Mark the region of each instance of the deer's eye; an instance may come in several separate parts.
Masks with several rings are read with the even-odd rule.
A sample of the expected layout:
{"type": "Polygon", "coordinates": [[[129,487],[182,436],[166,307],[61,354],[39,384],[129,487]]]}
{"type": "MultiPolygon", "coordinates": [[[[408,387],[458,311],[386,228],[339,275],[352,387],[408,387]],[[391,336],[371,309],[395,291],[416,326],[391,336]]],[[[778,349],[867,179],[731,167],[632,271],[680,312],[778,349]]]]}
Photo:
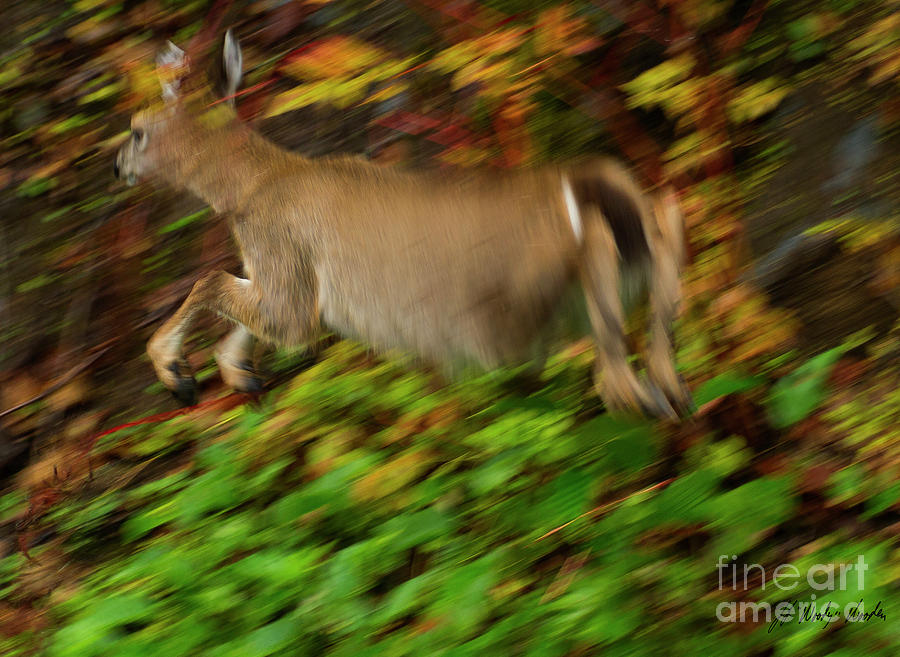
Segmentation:
{"type": "Polygon", "coordinates": [[[135,140],[139,145],[143,145],[145,138],[145,134],[143,130],[138,128],[132,129],[132,135],[135,140]]]}

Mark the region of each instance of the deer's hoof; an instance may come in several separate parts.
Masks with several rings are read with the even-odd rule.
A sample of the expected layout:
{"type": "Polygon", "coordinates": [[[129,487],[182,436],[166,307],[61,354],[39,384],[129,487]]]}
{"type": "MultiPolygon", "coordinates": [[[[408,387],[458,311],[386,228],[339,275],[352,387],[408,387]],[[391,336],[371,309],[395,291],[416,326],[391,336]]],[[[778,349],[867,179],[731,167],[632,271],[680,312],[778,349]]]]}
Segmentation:
{"type": "Polygon", "coordinates": [[[677,415],[661,390],[653,384],[643,385],[636,383],[630,386],[624,384],[606,387],[605,394],[601,395],[608,412],[616,416],[635,418],[639,417],[665,419],[671,420],[677,419],[677,415]]]}
{"type": "Polygon", "coordinates": [[[677,379],[673,384],[660,386],[667,400],[671,407],[677,412],[680,417],[686,417],[692,415],[696,410],[696,406],[689,388],[681,377],[676,375],[677,379]]]}
{"type": "Polygon", "coordinates": [[[215,356],[224,383],[238,392],[255,396],[264,392],[263,379],[248,359],[231,359],[227,352],[216,351],[215,356]]]}
{"type": "Polygon", "coordinates": [[[671,400],[673,404],[681,416],[688,416],[692,415],[696,412],[697,408],[696,404],[690,391],[682,379],[679,394],[675,398],[671,400]]]}
{"type": "Polygon", "coordinates": [[[189,373],[185,366],[177,361],[172,361],[167,368],[172,376],[173,384],[169,389],[173,396],[184,406],[194,406],[197,402],[197,388],[196,381],[193,375],[189,373]]]}
{"type": "Polygon", "coordinates": [[[642,410],[646,416],[675,421],[678,420],[678,414],[675,409],[661,389],[651,382],[646,386],[649,394],[647,399],[642,401],[642,410]]]}
{"type": "Polygon", "coordinates": [[[239,392],[255,396],[262,394],[264,390],[263,382],[261,377],[253,367],[249,361],[244,361],[239,364],[240,375],[237,378],[235,389],[239,392]]]}

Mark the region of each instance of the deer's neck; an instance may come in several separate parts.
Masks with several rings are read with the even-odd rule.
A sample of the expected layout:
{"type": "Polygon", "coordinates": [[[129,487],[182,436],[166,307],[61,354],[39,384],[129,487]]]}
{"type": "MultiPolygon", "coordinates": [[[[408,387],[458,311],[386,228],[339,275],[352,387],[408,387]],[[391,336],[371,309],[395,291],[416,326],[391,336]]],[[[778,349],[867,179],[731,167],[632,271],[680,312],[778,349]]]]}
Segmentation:
{"type": "Polygon", "coordinates": [[[301,158],[279,148],[236,120],[225,127],[213,130],[203,130],[182,162],[179,174],[179,183],[209,204],[216,212],[225,213],[241,209],[265,177],[282,162],[290,158],[297,159],[301,158]]]}

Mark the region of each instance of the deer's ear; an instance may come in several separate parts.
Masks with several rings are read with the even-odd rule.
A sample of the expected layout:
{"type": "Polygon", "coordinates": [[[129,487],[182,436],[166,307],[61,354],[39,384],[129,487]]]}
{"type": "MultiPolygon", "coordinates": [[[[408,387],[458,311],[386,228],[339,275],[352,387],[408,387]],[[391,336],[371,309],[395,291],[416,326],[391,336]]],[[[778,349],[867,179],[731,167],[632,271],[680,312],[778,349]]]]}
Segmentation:
{"type": "Polygon", "coordinates": [[[242,65],[243,61],[241,48],[231,29],[226,32],[223,50],[223,64],[226,78],[225,93],[227,98],[231,98],[230,102],[233,104],[233,97],[237,90],[240,84],[242,76],[242,65]]]}
{"type": "Polygon", "coordinates": [[[188,72],[188,60],[186,54],[171,41],[167,41],[166,46],[162,48],[156,56],[157,72],[161,86],[163,99],[167,102],[172,102],[178,99],[181,82],[188,72]]]}

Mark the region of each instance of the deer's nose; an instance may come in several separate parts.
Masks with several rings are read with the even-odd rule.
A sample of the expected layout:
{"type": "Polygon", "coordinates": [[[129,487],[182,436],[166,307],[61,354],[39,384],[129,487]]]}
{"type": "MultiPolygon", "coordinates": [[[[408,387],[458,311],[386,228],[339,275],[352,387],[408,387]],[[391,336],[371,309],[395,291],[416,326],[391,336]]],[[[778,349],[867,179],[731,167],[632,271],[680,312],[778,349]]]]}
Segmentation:
{"type": "Polygon", "coordinates": [[[119,165],[117,160],[115,160],[114,163],[114,169],[113,167],[114,173],[114,175],[118,180],[120,172],[119,165]]]}

